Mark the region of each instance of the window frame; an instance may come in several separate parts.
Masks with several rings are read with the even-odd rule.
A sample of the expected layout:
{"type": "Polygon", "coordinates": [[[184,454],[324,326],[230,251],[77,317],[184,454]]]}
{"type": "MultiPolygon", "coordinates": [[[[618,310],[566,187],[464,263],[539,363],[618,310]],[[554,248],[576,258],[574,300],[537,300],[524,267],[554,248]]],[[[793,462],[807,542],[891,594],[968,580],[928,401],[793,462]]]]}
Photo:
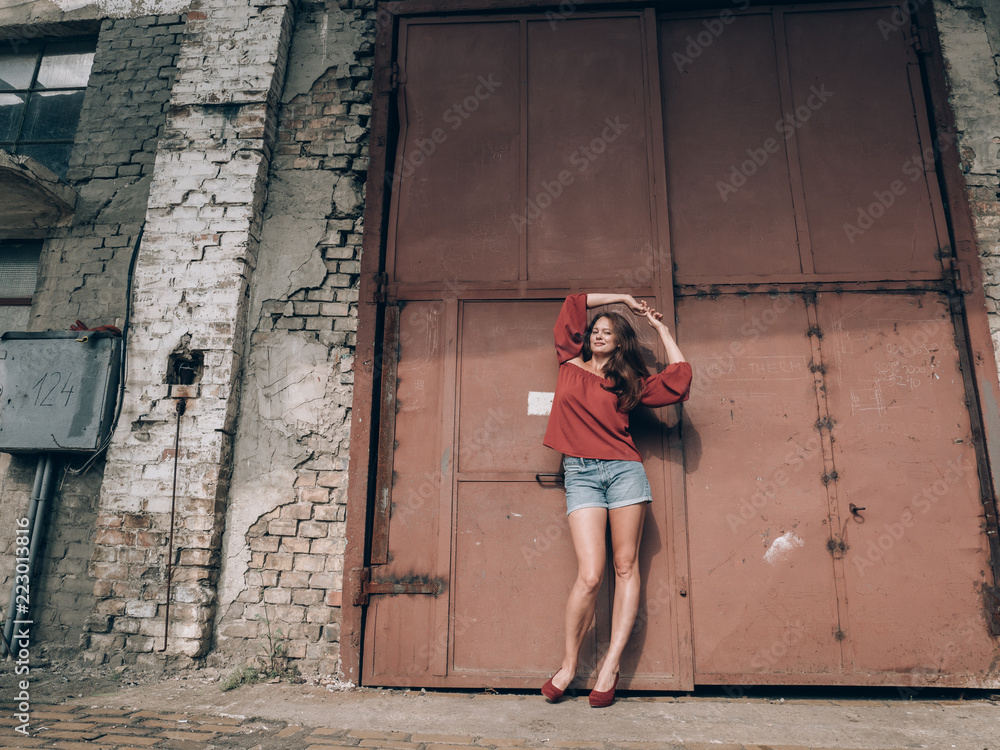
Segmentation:
{"type": "MultiPolygon", "coordinates": [[[[71,86],[39,89],[37,86],[39,73],[49,45],[54,44],[86,42],[92,43],[96,55],[98,37],[93,34],[79,34],[65,37],[55,36],[41,37],[27,41],[26,46],[39,45],[30,81],[27,88],[16,88],[0,91],[0,94],[24,95],[24,100],[16,126],[12,129],[13,137],[9,140],[0,141],[0,148],[14,154],[21,154],[20,147],[25,146],[68,145],[73,146],[79,125],[79,115],[73,131],[73,137],[48,140],[26,140],[21,138],[22,132],[29,109],[32,97],[41,92],[47,93],[86,92],[93,69],[93,64],[88,74],[88,82],[81,86],[71,86]]],[[[47,163],[37,161],[58,174],[60,173],[47,163]]]]}

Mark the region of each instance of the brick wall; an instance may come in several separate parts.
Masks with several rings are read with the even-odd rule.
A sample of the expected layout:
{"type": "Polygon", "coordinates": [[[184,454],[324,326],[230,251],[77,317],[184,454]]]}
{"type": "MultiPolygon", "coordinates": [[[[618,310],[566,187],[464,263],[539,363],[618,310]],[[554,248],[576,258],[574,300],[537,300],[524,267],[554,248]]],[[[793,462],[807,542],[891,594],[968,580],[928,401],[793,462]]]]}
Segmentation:
{"type": "Polygon", "coordinates": [[[131,356],[123,416],[109,451],[100,498],[92,573],[96,579],[94,615],[89,622],[88,660],[158,665],[164,657],[201,657],[210,649],[235,427],[239,403],[238,381],[242,365],[249,283],[257,262],[261,216],[274,137],[275,111],[289,45],[294,9],[290,1],[200,0],[190,6],[164,133],[157,152],[147,206],[145,233],[136,273],[135,314],[128,342],[131,356]],[[182,364],[190,366],[194,381],[177,398],[182,364]],[[174,448],[179,419],[179,450],[174,448]]]}
{"type": "Polygon", "coordinates": [[[371,1],[343,0],[326,8],[302,9],[296,29],[284,99],[279,115],[277,140],[250,319],[252,330],[246,364],[220,595],[222,607],[217,630],[219,660],[228,663],[235,657],[248,659],[260,653],[264,617],[288,636],[288,654],[303,670],[335,674],[338,664],[340,615],[350,417],[361,244],[362,187],[366,176],[375,16],[371,1]]]}
{"type": "MultiPolygon", "coordinates": [[[[126,275],[133,244],[144,217],[154,155],[164,122],[183,22],[179,14],[107,20],[102,24],[67,179],[80,196],[71,226],[52,230],[40,257],[39,280],[28,323],[29,330],[66,330],[78,317],[90,325],[123,321],[126,275]]],[[[92,608],[94,583],[88,572],[94,542],[97,501],[103,473],[102,461],[82,477],[60,474],[56,492],[47,514],[50,521],[32,598],[36,604],[34,636],[39,644],[53,654],[72,653],[78,648],[85,622],[92,608]]],[[[3,457],[0,470],[0,517],[9,520],[24,515],[34,478],[35,457],[3,457]]],[[[2,572],[8,576],[12,557],[3,555],[2,572]]],[[[8,592],[9,580],[0,577],[0,590],[8,592]]],[[[5,550],[13,538],[5,534],[2,544],[5,550]]],[[[72,459],[70,465],[80,465],[81,459],[72,459]]]]}

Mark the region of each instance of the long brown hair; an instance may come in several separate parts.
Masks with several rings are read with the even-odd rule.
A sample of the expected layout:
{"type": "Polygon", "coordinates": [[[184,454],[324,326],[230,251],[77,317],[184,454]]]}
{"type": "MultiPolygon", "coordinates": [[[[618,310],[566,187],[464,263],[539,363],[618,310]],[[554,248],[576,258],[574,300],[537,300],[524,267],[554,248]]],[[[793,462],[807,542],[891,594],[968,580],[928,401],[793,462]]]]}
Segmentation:
{"type": "Polygon", "coordinates": [[[617,312],[605,312],[596,316],[589,325],[584,338],[582,354],[585,361],[589,361],[593,356],[590,344],[591,335],[598,320],[605,318],[609,321],[617,346],[604,370],[605,377],[611,380],[611,384],[602,387],[618,396],[618,410],[627,413],[639,405],[643,389],[642,377],[648,377],[648,370],[640,352],[639,342],[634,329],[627,318],[617,312]]]}

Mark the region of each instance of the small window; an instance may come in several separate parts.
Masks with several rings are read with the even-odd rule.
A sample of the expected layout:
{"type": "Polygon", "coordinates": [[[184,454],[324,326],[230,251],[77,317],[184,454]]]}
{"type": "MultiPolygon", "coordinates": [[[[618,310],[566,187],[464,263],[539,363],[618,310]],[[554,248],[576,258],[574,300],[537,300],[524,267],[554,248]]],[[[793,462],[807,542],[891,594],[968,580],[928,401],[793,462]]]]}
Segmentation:
{"type": "Polygon", "coordinates": [[[32,298],[35,292],[39,260],[43,240],[0,240],[0,332],[27,330],[30,314],[32,298]]]}
{"type": "Polygon", "coordinates": [[[13,52],[0,54],[0,148],[36,159],[61,177],[65,176],[97,42],[89,40],[54,40],[25,45],[13,52]]]}
{"type": "Polygon", "coordinates": [[[0,305],[5,306],[30,305],[35,291],[40,253],[42,248],[42,240],[0,240],[0,305]]]}

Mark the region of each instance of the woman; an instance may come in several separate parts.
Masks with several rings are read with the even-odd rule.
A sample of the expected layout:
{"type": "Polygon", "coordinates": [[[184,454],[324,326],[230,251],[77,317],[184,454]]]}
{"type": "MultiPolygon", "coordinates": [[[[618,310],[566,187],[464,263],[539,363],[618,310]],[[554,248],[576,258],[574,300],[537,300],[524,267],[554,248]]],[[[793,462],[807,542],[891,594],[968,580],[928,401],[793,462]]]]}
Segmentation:
{"type": "Polygon", "coordinates": [[[620,658],[631,632],[638,610],[640,587],[638,549],[647,504],[652,496],[639,454],[628,431],[628,413],[640,403],[656,408],[688,399],[692,371],[662,320],[662,314],[627,294],[573,294],[565,300],[554,330],[560,369],[544,444],[563,453],[568,522],[578,562],[578,574],[567,601],[565,654],[561,667],[544,685],[541,692],[551,702],[559,701],[575,676],[580,647],[593,620],[597,596],[606,563],[605,529],[610,522],[615,579],[615,588],[610,646],[589,699],[591,707],[611,706],[617,685],[620,658]],[[622,303],[638,316],[645,317],[664,345],[669,366],[661,374],[650,376],[640,354],[637,336],[627,318],[617,313],[602,313],[587,327],[587,308],[622,303]]]}

